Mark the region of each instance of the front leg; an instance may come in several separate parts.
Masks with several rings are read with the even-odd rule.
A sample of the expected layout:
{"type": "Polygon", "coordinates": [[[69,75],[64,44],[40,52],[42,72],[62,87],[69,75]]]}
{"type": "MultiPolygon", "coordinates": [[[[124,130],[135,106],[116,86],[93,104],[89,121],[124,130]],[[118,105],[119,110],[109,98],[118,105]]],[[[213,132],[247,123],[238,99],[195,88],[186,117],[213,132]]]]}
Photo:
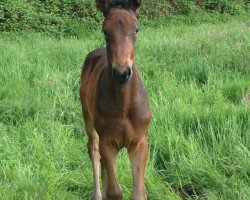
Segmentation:
{"type": "Polygon", "coordinates": [[[113,146],[109,144],[110,143],[104,139],[106,138],[101,138],[100,141],[100,150],[101,158],[102,170],[103,192],[103,199],[110,200],[122,200],[122,191],[117,181],[115,166],[117,155],[119,150],[113,146]]]}
{"type": "Polygon", "coordinates": [[[130,144],[128,148],[129,157],[131,162],[132,169],[133,183],[133,191],[132,195],[131,200],[146,200],[147,198],[145,190],[144,177],[145,169],[148,156],[148,142],[146,136],[142,141],[133,143],[130,144]]]}

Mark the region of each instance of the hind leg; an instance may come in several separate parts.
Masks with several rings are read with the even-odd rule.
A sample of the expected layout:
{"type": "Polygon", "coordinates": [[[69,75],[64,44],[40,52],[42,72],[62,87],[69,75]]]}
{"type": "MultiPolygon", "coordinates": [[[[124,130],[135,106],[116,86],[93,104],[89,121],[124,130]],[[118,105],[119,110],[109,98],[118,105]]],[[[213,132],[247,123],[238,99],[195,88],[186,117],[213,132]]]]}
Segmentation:
{"type": "Polygon", "coordinates": [[[100,200],[102,199],[101,190],[100,192],[99,174],[100,157],[99,148],[99,137],[97,133],[94,128],[95,127],[88,126],[90,127],[86,127],[88,134],[89,139],[88,142],[88,152],[92,162],[93,174],[94,184],[91,200],[100,200]]]}

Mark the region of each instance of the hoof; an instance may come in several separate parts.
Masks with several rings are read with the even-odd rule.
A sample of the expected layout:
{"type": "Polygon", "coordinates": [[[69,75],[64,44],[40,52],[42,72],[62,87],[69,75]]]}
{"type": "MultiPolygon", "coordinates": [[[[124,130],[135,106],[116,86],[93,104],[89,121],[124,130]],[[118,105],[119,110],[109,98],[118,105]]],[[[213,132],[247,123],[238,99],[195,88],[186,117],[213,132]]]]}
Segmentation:
{"type": "Polygon", "coordinates": [[[107,195],[107,200],[122,200],[122,195],[107,195]]]}
{"type": "Polygon", "coordinates": [[[130,200],[147,200],[147,198],[146,194],[141,194],[143,195],[133,195],[130,200]]]}

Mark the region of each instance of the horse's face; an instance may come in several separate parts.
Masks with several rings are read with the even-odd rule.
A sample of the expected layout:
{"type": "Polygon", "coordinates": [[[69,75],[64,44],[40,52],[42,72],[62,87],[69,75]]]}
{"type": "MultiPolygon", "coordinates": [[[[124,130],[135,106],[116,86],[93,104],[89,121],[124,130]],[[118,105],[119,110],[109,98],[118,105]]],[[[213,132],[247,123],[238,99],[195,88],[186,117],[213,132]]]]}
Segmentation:
{"type": "Polygon", "coordinates": [[[103,25],[103,30],[106,40],[109,63],[112,67],[112,75],[116,81],[120,84],[125,84],[131,79],[132,75],[132,67],[134,64],[134,50],[136,35],[139,29],[136,15],[136,11],[140,5],[140,0],[96,0],[96,6],[104,13],[105,19],[103,25]]]}
{"type": "Polygon", "coordinates": [[[124,84],[128,82],[132,76],[132,67],[134,63],[134,51],[136,36],[139,29],[137,18],[135,13],[131,10],[118,8],[114,7],[109,10],[106,15],[103,26],[103,30],[105,37],[107,45],[107,49],[109,61],[112,67],[112,75],[120,84],[124,84]]]}

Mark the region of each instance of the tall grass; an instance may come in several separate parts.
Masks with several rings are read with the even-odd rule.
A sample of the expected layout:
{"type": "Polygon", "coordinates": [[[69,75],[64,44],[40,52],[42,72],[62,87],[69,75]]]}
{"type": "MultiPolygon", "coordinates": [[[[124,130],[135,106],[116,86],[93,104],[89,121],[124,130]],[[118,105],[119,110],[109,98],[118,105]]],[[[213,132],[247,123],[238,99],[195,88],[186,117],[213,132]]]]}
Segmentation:
{"type": "MultiPolygon", "coordinates": [[[[246,22],[237,22],[222,25],[176,26],[165,28],[142,30],[138,36],[137,49],[137,62],[150,98],[153,115],[149,133],[149,143],[150,151],[146,174],[146,187],[149,200],[192,198],[223,199],[248,199],[250,195],[250,128],[249,124],[250,108],[250,31],[246,22]]],[[[89,51],[104,45],[101,32],[84,39],[53,39],[37,34],[29,34],[24,37],[1,33],[0,40],[0,143],[0,199],[89,199],[92,188],[92,173],[86,147],[87,137],[85,133],[78,93],[80,76],[83,59],[89,51]]],[[[125,150],[120,153],[117,164],[119,181],[124,191],[124,199],[128,199],[132,189],[131,173],[129,160],[125,150]]]]}

